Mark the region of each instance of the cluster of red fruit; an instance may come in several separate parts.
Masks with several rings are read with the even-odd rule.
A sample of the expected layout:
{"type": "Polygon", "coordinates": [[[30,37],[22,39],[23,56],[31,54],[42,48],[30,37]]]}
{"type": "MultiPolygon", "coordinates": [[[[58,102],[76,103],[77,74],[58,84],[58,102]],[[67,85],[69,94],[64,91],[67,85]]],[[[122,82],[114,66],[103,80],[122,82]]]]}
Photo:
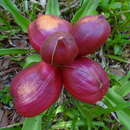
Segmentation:
{"type": "Polygon", "coordinates": [[[111,31],[109,23],[106,20],[103,15],[88,16],[81,19],[76,23],[72,24],[62,19],[55,16],[49,15],[39,15],[37,19],[32,22],[29,26],[29,37],[30,43],[40,54],[44,61],[42,61],[27,68],[18,73],[16,77],[12,80],[11,87],[11,91],[14,98],[15,107],[17,112],[23,116],[28,117],[36,116],[37,115],[45,110],[57,100],[60,95],[61,90],[63,85],[66,90],[75,97],[81,101],[91,104],[95,104],[97,101],[101,100],[107,91],[109,87],[109,80],[106,74],[101,66],[94,61],[88,58],[82,57],[88,54],[94,53],[107,39],[111,31]]]}

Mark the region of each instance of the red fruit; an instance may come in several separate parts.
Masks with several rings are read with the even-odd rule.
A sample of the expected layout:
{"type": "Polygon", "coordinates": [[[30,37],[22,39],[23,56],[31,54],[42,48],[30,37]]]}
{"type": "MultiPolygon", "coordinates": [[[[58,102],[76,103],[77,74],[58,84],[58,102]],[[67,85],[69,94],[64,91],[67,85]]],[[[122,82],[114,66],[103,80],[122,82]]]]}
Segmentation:
{"type": "Polygon", "coordinates": [[[54,33],[47,38],[47,39],[41,47],[40,53],[43,59],[44,60],[49,63],[54,64],[67,64],[72,62],[76,57],[78,53],[78,48],[72,35],[68,33],[64,32],[56,32],[58,33],[54,33]]]}
{"type": "Polygon", "coordinates": [[[59,96],[61,91],[61,84],[62,86],[61,80],[61,76],[58,70],[54,67],[45,63],[46,62],[41,62],[25,69],[19,73],[18,74],[12,81],[11,86],[11,91],[14,98],[15,107],[17,112],[21,115],[25,117],[30,117],[35,116],[47,109],[51,105],[54,103],[55,103],[59,96]]]}
{"type": "Polygon", "coordinates": [[[79,48],[79,56],[80,56],[92,53],[94,52],[102,46],[107,39],[110,34],[111,30],[109,23],[108,23],[103,15],[96,15],[94,16],[87,16],[81,19],[75,24],[73,26],[72,33],[74,37],[79,48]]]}
{"type": "Polygon", "coordinates": [[[106,73],[104,71],[101,66],[92,60],[87,58],[81,58],[75,61],[71,64],[65,67],[64,66],[63,72],[63,76],[64,86],[68,91],[71,94],[78,99],[89,104],[94,104],[98,101],[101,100],[107,91],[109,87],[109,80],[106,73]]]}
{"type": "Polygon", "coordinates": [[[32,22],[29,26],[28,32],[30,44],[34,47],[33,48],[39,51],[40,51],[40,48],[41,46],[44,42],[47,37],[51,34],[55,32],[70,32],[70,31],[72,27],[72,25],[68,22],[65,20],[59,18],[59,17],[51,15],[39,15],[37,19],[32,22]]]}

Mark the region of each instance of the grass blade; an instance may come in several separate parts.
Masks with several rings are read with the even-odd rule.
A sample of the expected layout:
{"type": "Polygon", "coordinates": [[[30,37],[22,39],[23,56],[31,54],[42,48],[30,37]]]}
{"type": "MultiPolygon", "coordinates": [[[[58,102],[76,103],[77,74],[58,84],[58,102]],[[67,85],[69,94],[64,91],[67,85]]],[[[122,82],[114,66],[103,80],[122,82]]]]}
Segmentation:
{"type": "Polygon", "coordinates": [[[82,17],[96,14],[96,9],[98,5],[99,1],[100,0],[88,0],[84,1],[81,8],[76,12],[71,21],[71,22],[75,22],[81,18],[82,17]]]}
{"type": "Polygon", "coordinates": [[[113,55],[107,54],[108,55],[103,55],[105,56],[112,59],[117,60],[117,61],[126,63],[130,64],[130,62],[127,60],[121,57],[113,55]]]}
{"type": "Polygon", "coordinates": [[[48,0],[47,6],[46,9],[46,13],[44,14],[50,14],[58,16],[60,16],[60,12],[58,0],[48,0]]]}
{"type": "Polygon", "coordinates": [[[0,130],[21,130],[21,128],[0,128],[0,130]]]}
{"type": "Polygon", "coordinates": [[[30,23],[28,19],[21,15],[20,11],[18,9],[14,3],[10,0],[0,0],[0,5],[7,10],[12,14],[14,18],[16,23],[21,27],[24,32],[27,32],[27,28],[29,24],[30,23]]]}
{"type": "MultiPolygon", "coordinates": [[[[112,105],[114,107],[118,105],[118,104],[127,103],[127,102],[123,100],[123,98],[119,95],[111,88],[110,90],[109,88],[109,91],[106,96],[105,101],[107,101],[107,105],[112,105]]],[[[121,110],[117,110],[117,112],[116,110],[117,116],[119,120],[126,128],[130,130],[129,124],[130,118],[130,114],[129,107],[121,110]]]]}
{"type": "Polygon", "coordinates": [[[42,130],[41,126],[42,120],[42,116],[40,115],[32,118],[26,118],[24,121],[22,130],[42,130]]]}
{"type": "Polygon", "coordinates": [[[26,49],[12,48],[9,48],[5,49],[0,49],[0,56],[5,55],[10,55],[21,54],[25,54],[33,52],[35,52],[35,50],[31,49],[32,50],[26,49]]]}
{"type": "Polygon", "coordinates": [[[33,64],[37,63],[41,61],[42,61],[42,60],[39,54],[33,54],[33,55],[26,57],[26,58],[23,68],[25,68],[32,65],[33,64]]]}
{"type": "Polygon", "coordinates": [[[128,130],[130,130],[130,112],[127,111],[129,110],[128,108],[126,112],[125,110],[123,111],[118,111],[116,112],[119,119],[122,124],[124,124],[127,129],[128,130]]]}
{"type": "Polygon", "coordinates": [[[123,96],[121,97],[127,96],[128,93],[130,93],[130,79],[129,81],[130,74],[130,70],[127,75],[122,77],[123,78],[119,79],[119,84],[121,85],[117,85],[113,86],[114,91],[116,92],[121,96],[123,96]]]}

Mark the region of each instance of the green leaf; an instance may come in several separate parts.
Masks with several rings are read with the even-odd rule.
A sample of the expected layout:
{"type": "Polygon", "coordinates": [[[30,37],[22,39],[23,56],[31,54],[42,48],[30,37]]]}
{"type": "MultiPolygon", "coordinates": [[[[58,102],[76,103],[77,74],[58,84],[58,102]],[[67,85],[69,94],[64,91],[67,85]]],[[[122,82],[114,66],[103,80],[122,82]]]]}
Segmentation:
{"type": "Polygon", "coordinates": [[[6,35],[0,35],[0,40],[3,40],[4,39],[9,37],[6,35]]]}
{"type": "Polygon", "coordinates": [[[64,112],[64,110],[63,106],[58,106],[56,109],[55,114],[57,115],[59,113],[64,112]]]}
{"type": "Polygon", "coordinates": [[[127,129],[128,130],[130,130],[130,112],[128,110],[130,109],[127,109],[127,112],[126,110],[122,111],[118,111],[116,112],[119,119],[122,124],[124,124],[127,129]]]}
{"type": "Polygon", "coordinates": [[[45,14],[50,14],[58,16],[60,16],[60,12],[58,0],[48,0],[48,1],[45,14]]]}
{"type": "Polygon", "coordinates": [[[120,9],[121,8],[123,4],[120,2],[112,2],[109,6],[110,9],[120,9]]]}
{"type": "Polygon", "coordinates": [[[119,94],[119,95],[123,97],[127,95],[129,92],[130,94],[130,79],[129,81],[130,75],[130,70],[127,75],[122,77],[120,80],[117,81],[121,84],[117,86],[117,85],[112,88],[119,94]]]}
{"type": "Polygon", "coordinates": [[[127,102],[125,101],[124,101],[122,97],[115,92],[113,88],[110,88],[107,94],[106,93],[106,98],[108,98],[111,105],[115,107],[116,105],[121,104],[127,102]]]}
{"type": "MultiPolygon", "coordinates": [[[[114,91],[113,88],[110,88],[109,91],[105,97],[106,104],[109,106],[112,105],[114,107],[118,105],[118,104],[127,103],[127,102],[123,100],[123,98],[114,91]]],[[[116,111],[117,115],[118,118],[121,123],[129,130],[130,130],[129,124],[130,118],[130,114],[129,107],[121,110],[118,110],[116,111]]]]}
{"type": "Polygon", "coordinates": [[[1,17],[0,19],[0,23],[4,24],[9,25],[9,21],[8,21],[5,19],[1,17]]]}
{"type": "Polygon", "coordinates": [[[27,57],[25,61],[25,63],[23,67],[24,68],[25,68],[33,64],[41,61],[42,60],[39,54],[34,54],[32,55],[27,57]]]}
{"type": "Polygon", "coordinates": [[[101,5],[103,9],[108,9],[109,1],[110,0],[100,0],[100,5],[101,5]]]}
{"type": "Polygon", "coordinates": [[[12,55],[21,54],[25,54],[33,52],[35,52],[35,50],[31,49],[32,50],[27,49],[13,48],[8,48],[6,49],[0,49],[0,55],[12,55]]]}
{"type": "Polygon", "coordinates": [[[84,110],[81,104],[82,103],[76,100],[73,101],[73,102],[77,108],[81,115],[82,119],[83,120],[85,124],[85,128],[87,129],[91,129],[92,125],[92,123],[91,118],[92,118],[90,113],[89,112],[89,108],[85,107],[87,108],[84,110]],[[86,115],[87,113],[87,117],[86,115]]]}
{"type": "Polygon", "coordinates": [[[21,130],[21,128],[0,128],[0,130],[21,130]]]}
{"type": "Polygon", "coordinates": [[[118,56],[107,54],[108,55],[103,55],[105,56],[112,59],[122,62],[130,64],[130,62],[126,59],[118,56]]]}
{"type": "Polygon", "coordinates": [[[117,55],[121,55],[122,53],[122,49],[123,49],[121,45],[119,44],[120,45],[115,44],[114,47],[114,54],[117,55]]]}
{"type": "Polygon", "coordinates": [[[20,12],[14,3],[10,0],[0,0],[0,5],[11,13],[15,20],[17,24],[21,27],[24,32],[27,32],[27,29],[30,22],[28,19],[23,16],[22,16],[20,12]]]}
{"type": "Polygon", "coordinates": [[[102,108],[98,106],[94,107],[95,108],[90,109],[90,113],[92,113],[93,117],[98,117],[103,114],[111,114],[109,113],[113,112],[125,109],[126,108],[130,107],[130,102],[124,102],[126,103],[121,103],[115,106],[116,107],[111,106],[113,107],[103,108],[102,108]]]}
{"type": "Polygon", "coordinates": [[[72,127],[72,123],[73,122],[69,121],[64,122],[66,121],[61,121],[59,122],[54,125],[53,125],[51,129],[53,130],[58,129],[67,129],[72,127]]]}
{"type": "Polygon", "coordinates": [[[80,5],[85,4],[83,3],[87,0],[80,0],[80,5]]]}
{"type": "Polygon", "coordinates": [[[22,130],[42,130],[41,125],[42,120],[42,116],[40,115],[32,118],[26,118],[24,121],[22,130]]]}
{"type": "Polygon", "coordinates": [[[85,0],[83,3],[81,8],[76,12],[71,21],[71,22],[75,22],[81,18],[85,16],[93,15],[97,13],[96,10],[97,7],[99,3],[99,0],[85,0]]]}

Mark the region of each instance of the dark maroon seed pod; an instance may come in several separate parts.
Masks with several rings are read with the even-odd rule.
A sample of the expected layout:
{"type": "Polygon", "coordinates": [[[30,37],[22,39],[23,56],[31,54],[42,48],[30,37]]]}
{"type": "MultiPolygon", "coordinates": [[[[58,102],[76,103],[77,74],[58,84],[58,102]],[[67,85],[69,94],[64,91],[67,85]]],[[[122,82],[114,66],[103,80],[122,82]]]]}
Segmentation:
{"type": "Polygon", "coordinates": [[[59,70],[58,70],[54,67],[45,63],[46,62],[41,62],[34,65],[23,70],[19,73],[17,75],[12,81],[11,86],[11,92],[14,98],[14,102],[16,110],[19,114],[25,117],[31,117],[35,116],[39,114],[45,110],[49,107],[54,103],[55,103],[59,96],[61,91],[61,84],[62,86],[61,80],[61,76],[59,70]]]}
{"type": "Polygon", "coordinates": [[[46,63],[57,64],[66,64],[70,63],[75,59],[78,54],[78,48],[72,35],[68,33],[64,32],[56,32],[58,33],[54,33],[47,38],[47,39],[41,47],[40,53],[44,61],[48,62],[46,63]]]}
{"type": "Polygon", "coordinates": [[[50,15],[39,15],[37,19],[32,22],[29,26],[28,31],[29,39],[30,43],[33,47],[35,49],[39,51],[40,51],[40,48],[42,44],[43,44],[45,40],[49,35],[54,33],[55,32],[70,32],[71,28],[72,30],[72,25],[68,22],[67,21],[56,16],[50,15]]]}
{"type": "Polygon", "coordinates": [[[89,104],[96,104],[97,101],[101,100],[108,90],[109,86],[109,80],[106,73],[101,66],[92,60],[87,58],[82,58],[75,60],[73,63],[65,67],[64,66],[63,73],[64,88],[68,90],[68,92],[81,101],[82,101],[89,104]]]}
{"type": "Polygon", "coordinates": [[[103,45],[108,38],[110,34],[111,30],[109,23],[108,23],[103,15],[96,15],[94,16],[87,16],[81,19],[76,23],[73,26],[72,33],[74,37],[79,48],[79,56],[85,55],[88,54],[93,53],[103,45]]]}

